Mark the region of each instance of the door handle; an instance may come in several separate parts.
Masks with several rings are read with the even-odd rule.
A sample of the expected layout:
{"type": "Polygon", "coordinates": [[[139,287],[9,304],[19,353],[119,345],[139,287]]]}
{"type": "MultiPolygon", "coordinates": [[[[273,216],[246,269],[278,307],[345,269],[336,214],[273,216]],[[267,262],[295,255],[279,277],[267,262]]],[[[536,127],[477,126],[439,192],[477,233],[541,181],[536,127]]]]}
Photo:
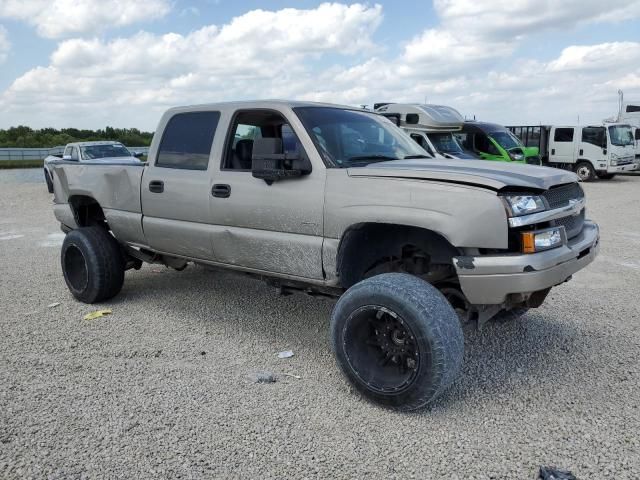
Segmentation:
{"type": "Polygon", "coordinates": [[[552,155],[555,155],[555,149],[552,149],[551,152],[552,155]]]}
{"type": "Polygon", "coordinates": [[[579,151],[579,155],[582,156],[583,154],[583,149],[580,149],[579,151]]]}
{"type": "Polygon", "coordinates": [[[162,193],[164,190],[164,181],[154,180],[149,182],[149,191],[153,192],[154,193],[162,193]]]}
{"type": "Polygon", "coordinates": [[[226,184],[215,184],[212,188],[212,195],[215,197],[222,198],[226,198],[230,197],[231,189],[230,185],[226,184]]]}

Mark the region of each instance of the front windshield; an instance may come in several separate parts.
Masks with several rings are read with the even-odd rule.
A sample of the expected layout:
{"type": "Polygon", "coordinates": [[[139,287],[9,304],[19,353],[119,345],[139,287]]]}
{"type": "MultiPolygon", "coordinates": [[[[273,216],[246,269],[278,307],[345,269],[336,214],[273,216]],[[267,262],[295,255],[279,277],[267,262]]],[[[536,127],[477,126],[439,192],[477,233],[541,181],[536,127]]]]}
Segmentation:
{"type": "Polygon", "coordinates": [[[522,142],[513,134],[509,131],[498,131],[487,134],[492,138],[503,148],[506,150],[510,150],[514,148],[523,147],[522,142]]]}
{"type": "Polygon", "coordinates": [[[621,146],[634,145],[634,139],[631,127],[628,125],[618,125],[614,126],[608,126],[611,144],[617,146],[621,146]]]}
{"type": "Polygon", "coordinates": [[[462,149],[456,140],[453,134],[449,132],[443,132],[441,133],[429,133],[427,134],[432,143],[438,152],[441,152],[453,154],[458,154],[463,153],[462,149]]]}
{"type": "Polygon", "coordinates": [[[93,145],[80,147],[83,159],[93,159],[119,157],[131,157],[132,155],[128,149],[121,144],[105,144],[101,145],[93,145]]]}
{"type": "Polygon", "coordinates": [[[385,117],[369,112],[327,107],[299,107],[294,109],[327,163],[343,168],[367,165],[374,162],[418,158],[433,158],[406,134],[385,117]]]}

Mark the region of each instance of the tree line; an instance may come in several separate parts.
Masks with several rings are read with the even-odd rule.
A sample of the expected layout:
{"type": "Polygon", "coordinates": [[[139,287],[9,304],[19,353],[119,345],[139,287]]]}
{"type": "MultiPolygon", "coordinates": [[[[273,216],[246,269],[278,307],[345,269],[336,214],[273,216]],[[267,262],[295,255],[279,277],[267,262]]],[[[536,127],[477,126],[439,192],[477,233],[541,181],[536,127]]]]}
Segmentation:
{"type": "Polygon", "coordinates": [[[57,129],[51,128],[35,129],[25,126],[17,126],[4,130],[0,128],[0,148],[20,147],[25,148],[49,148],[73,142],[109,140],[118,141],[127,146],[149,146],[154,132],[143,132],[135,128],[130,129],[107,127],[105,129],[91,130],[71,128],[57,129]]]}

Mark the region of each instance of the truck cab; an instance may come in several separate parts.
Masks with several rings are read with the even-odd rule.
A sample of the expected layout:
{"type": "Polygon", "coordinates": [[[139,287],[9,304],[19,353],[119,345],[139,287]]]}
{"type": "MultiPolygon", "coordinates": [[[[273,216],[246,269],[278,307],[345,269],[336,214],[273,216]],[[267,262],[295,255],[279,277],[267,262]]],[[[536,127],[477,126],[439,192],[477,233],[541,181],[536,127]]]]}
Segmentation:
{"type": "Polygon", "coordinates": [[[618,173],[637,169],[635,154],[635,143],[633,131],[629,124],[613,123],[609,123],[601,125],[581,126],[549,126],[548,147],[548,162],[551,166],[568,167],[574,170],[583,182],[593,180],[596,176],[602,179],[611,179],[618,173]]]}
{"type": "Polygon", "coordinates": [[[435,157],[454,159],[477,159],[478,157],[473,155],[462,148],[455,136],[455,132],[460,132],[464,123],[463,118],[458,111],[448,106],[427,104],[406,104],[391,103],[387,104],[374,104],[375,112],[392,119],[417,143],[429,153],[435,157]]]}
{"type": "Polygon", "coordinates": [[[484,160],[521,163],[535,165],[541,164],[538,148],[525,146],[520,139],[504,126],[492,123],[472,121],[465,121],[461,132],[456,134],[464,149],[473,153],[484,160]]]}

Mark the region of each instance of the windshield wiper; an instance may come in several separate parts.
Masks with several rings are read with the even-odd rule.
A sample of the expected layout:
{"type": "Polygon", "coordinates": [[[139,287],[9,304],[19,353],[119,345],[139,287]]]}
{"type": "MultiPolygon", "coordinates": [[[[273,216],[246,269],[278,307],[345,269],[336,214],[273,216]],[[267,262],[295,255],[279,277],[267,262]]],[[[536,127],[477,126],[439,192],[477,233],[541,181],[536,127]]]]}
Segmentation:
{"type": "Polygon", "coordinates": [[[398,160],[398,158],[384,155],[378,155],[372,154],[374,155],[367,155],[350,157],[347,161],[349,164],[358,163],[364,163],[365,165],[371,163],[378,161],[398,160]]]}
{"type": "Polygon", "coordinates": [[[413,159],[428,158],[432,158],[432,157],[425,155],[419,154],[417,155],[409,155],[402,158],[405,159],[413,159]]]}

